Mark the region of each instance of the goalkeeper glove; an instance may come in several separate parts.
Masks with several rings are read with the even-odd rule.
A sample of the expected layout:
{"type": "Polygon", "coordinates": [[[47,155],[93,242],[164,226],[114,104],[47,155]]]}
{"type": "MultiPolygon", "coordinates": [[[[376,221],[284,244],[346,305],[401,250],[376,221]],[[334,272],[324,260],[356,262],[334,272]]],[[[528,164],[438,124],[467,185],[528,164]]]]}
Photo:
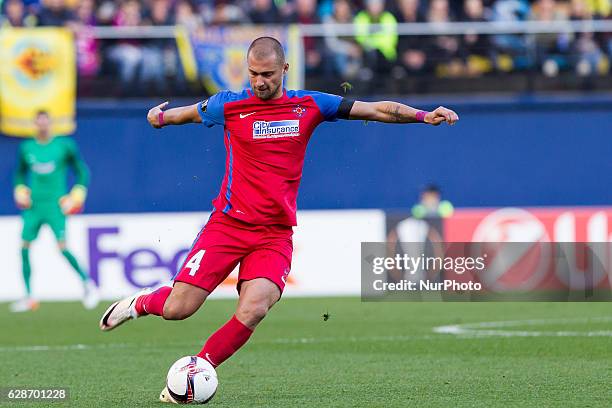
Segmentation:
{"type": "Polygon", "coordinates": [[[65,215],[69,215],[76,214],[82,212],[85,201],[87,194],[87,188],[81,185],[76,185],[71,189],[70,193],[60,198],[60,206],[62,211],[65,215]]]}
{"type": "Polygon", "coordinates": [[[23,209],[29,209],[32,205],[31,194],[31,190],[25,185],[21,184],[14,187],[14,199],[16,204],[18,208],[23,209]]]}

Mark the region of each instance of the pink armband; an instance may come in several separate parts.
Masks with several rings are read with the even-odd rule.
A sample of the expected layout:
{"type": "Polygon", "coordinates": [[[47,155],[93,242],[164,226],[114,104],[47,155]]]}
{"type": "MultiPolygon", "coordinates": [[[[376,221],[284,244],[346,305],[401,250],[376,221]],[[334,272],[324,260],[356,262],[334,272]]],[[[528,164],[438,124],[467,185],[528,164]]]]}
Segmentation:
{"type": "Polygon", "coordinates": [[[419,110],[419,111],[416,112],[416,120],[419,122],[424,122],[425,117],[428,112],[419,110]]]}
{"type": "Polygon", "coordinates": [[[162,111],[160,111],[159,115],[158,113],[158,118],[159,126],[163,126],[164,124],[164,112],[162,111]]]}

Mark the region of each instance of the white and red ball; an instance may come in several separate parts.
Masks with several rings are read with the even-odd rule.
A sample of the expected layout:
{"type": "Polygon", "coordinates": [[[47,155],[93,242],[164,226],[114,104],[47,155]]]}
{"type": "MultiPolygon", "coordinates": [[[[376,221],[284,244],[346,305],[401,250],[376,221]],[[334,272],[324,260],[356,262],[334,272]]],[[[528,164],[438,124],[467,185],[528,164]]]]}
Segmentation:
{"type": "Polygon", "coordinates": [[[210,401],[214,396],[218,386],[218,381],[216,372],[213,366],[206,360],[196,356],[186,356],[176,361],[170,368],[167,377],[166,383],[169,394],[177,403],[184,404],[194,403],[199,404],[204,404],[210,401]]]}

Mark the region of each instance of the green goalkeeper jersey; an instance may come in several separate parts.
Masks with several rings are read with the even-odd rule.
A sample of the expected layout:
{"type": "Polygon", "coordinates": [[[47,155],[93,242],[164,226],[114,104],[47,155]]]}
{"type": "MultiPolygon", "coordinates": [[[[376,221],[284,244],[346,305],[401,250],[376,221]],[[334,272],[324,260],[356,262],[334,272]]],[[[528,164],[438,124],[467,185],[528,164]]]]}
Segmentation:
{"type": "Polygon", "coordinates": [[[27,185],[31,190],[31,197],[33,202],[54,202],[67,193],[67,167],[72,167],[76,177],[75,183],[87,187],[89,180],[89,172],[85,164],[80,157],[77,145],[73,140],[67,137],[54,137],[46,143],[40,143],[34,139],[22,142],[19,148],[18,166],[14,181],[16,185],[27,185]]]}

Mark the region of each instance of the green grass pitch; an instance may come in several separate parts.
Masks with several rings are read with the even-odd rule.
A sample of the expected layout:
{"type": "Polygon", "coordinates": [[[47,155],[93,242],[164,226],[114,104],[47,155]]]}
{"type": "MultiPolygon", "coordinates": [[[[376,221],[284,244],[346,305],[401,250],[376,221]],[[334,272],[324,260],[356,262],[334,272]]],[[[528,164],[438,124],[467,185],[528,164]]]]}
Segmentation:
{"type": "MultiPolygon", "coordinates": [[[[603,303],[363,303],[357,298],[324,298],[298,299],[286,298],[276,305],[245,347],[218,369],[220,387],[210,406],[223,407],[578,407],[612,407],[612,304],[603,303]],[[490,330],[527,332],[536,331],[538,335],[521,336],[457,335],[434,333],[435,326],[528,319],[538,320],[490,330]]],[[[68,387],[71,394],[69,402],[51,404],[0,402],[0,406],[33,407],[164,407],[157,399],[170,365],[181,356],[197,354],[208,335],[229,318],[236,306],[233,300],[210,300],[196,315],[184,321],[171,322],[155,317],[142,318],[108,333],[101,333],[96,324],[107,303],[93,311],[85,311],[78,303],[43,303],[38,311],[25,314],[10,314],[6,304],[0,304],[0,387],[68,387]]]]}

